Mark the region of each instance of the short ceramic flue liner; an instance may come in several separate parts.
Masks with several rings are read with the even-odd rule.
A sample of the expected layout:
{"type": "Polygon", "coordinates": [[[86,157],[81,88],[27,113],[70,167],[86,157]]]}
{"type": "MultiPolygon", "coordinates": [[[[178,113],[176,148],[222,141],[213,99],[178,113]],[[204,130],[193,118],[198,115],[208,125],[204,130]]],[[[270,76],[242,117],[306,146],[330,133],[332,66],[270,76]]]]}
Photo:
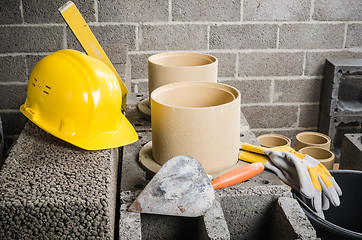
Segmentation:
{"type": "Polygon", "coordinates": [[[237,163],[240,141],[240,94],[238,90],[233,87],[221,83],[199,82],[180,82],[163,86],[152,92],[151,97],[152,150],[153,157],[156,162],[162,165],[169,159],[178,155],[185,155],[190,156],[198,160],[204,168],[207,173],[214,173],[228,168],[237,163]]]}
{"type": "Polygon", "coordinates": [[[290,140],[288,137],[282,135],[276,134],[265,134],[258,136],[257,139],[260,145],[260,146],[268,148],[278,147],[283,146],[290,146],[291,141],[290,140]]]}
{"type": "Polygon", "coordinates": [[[327,135],[317,132],[301,132],[296,135],[296,143],[295,150],[297,151],[304,147],[313,146],[320,147],[325,149],[330,150],[331,139],[327,135]]]}

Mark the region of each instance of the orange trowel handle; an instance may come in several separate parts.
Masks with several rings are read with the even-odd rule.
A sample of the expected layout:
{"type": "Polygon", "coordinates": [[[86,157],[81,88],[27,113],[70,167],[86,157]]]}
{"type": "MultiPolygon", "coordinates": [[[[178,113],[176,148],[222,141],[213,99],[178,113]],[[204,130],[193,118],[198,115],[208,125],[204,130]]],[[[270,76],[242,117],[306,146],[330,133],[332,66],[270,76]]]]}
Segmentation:
{"type": "Polygon", "coordinates": [[[235,184],[242,182],[255,176],[260,173],[264,170],[264,168],[263,164],[258,162],[259,163],[254,163],[237,168],[226,173],[211,181],[211,182],[214,187],[214,189],[218,189],[234,185],[235,184]]]}

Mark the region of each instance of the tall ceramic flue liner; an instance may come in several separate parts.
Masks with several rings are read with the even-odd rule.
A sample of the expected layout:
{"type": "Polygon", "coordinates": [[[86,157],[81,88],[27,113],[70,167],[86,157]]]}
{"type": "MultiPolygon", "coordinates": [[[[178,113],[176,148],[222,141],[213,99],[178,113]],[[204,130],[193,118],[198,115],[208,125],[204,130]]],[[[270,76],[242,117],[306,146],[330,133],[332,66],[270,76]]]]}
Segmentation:
{"type": "Polygon", "coordinates": [[[190,52],[167,52],[150,56],[148,60],[148,72],[149,80],[148,84],[149,88],[149,96],[157,88],[164,85],[172,83],[186,81],[217,82],[217,77],[218,61],[216,57],[207,54],[190,52]]]}
{"type": "Polygon", "coordinates": [[[171,158],[177,155],[187,155],[196,158],[202,165],[207,173],[214,173],[228,168],[237,163],[240,141],[240,94],[238,90],[230,86],[221,83],[199,82],[180,82],[161,86],[151,93],[151,113],[152,135],[152,152],[154,160],[161,165],[171,158]]]}

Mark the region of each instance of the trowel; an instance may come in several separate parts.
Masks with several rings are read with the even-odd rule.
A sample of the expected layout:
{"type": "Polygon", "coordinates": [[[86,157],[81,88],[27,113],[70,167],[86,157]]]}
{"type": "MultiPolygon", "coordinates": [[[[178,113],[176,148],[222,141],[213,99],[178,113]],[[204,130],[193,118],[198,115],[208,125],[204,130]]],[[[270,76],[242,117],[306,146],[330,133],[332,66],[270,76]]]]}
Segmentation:
{"type": "Polygon", "coordinates": [[[153,214],[168,215],[188,217],[197,217],[205,214],[207,210],[211,207],[215,198],[214,189],[225,187],[244,181],[254,176],[263,171],[263,164],[259,163],[246,165],[226,173],[211,181],[201,165],[197,160],[191,157],[181,155],[172,158],[165,163],[146,186],[130,207],[128,211],[153,214]]]}

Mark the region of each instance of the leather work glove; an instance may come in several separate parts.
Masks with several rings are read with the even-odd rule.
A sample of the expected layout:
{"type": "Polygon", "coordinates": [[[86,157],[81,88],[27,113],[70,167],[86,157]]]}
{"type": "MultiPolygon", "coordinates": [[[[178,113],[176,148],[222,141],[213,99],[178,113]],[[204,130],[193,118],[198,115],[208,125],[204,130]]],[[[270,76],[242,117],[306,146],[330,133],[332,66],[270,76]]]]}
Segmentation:
{"type": "Polygon", "coordinates": [[[239,155],[239,159],[250,162],[254,162],[258,161],[264,163],[264,167],[272,171],[278,175],[280,179],[290,186],[301,195],[303,201],[305,202],[315,210],[320,217],[324,218],[322,210],[328,210],[330,201],[335,206],[339,206],[340,202],[339,198],[342,194],[342,191],[328,170],[318,161],[308,155],[300,154],[290,147],[280,147],[269,149],[255,146],[248,144],[243,144],[242,149],[251,152],[243,152],[239,155]]]}

